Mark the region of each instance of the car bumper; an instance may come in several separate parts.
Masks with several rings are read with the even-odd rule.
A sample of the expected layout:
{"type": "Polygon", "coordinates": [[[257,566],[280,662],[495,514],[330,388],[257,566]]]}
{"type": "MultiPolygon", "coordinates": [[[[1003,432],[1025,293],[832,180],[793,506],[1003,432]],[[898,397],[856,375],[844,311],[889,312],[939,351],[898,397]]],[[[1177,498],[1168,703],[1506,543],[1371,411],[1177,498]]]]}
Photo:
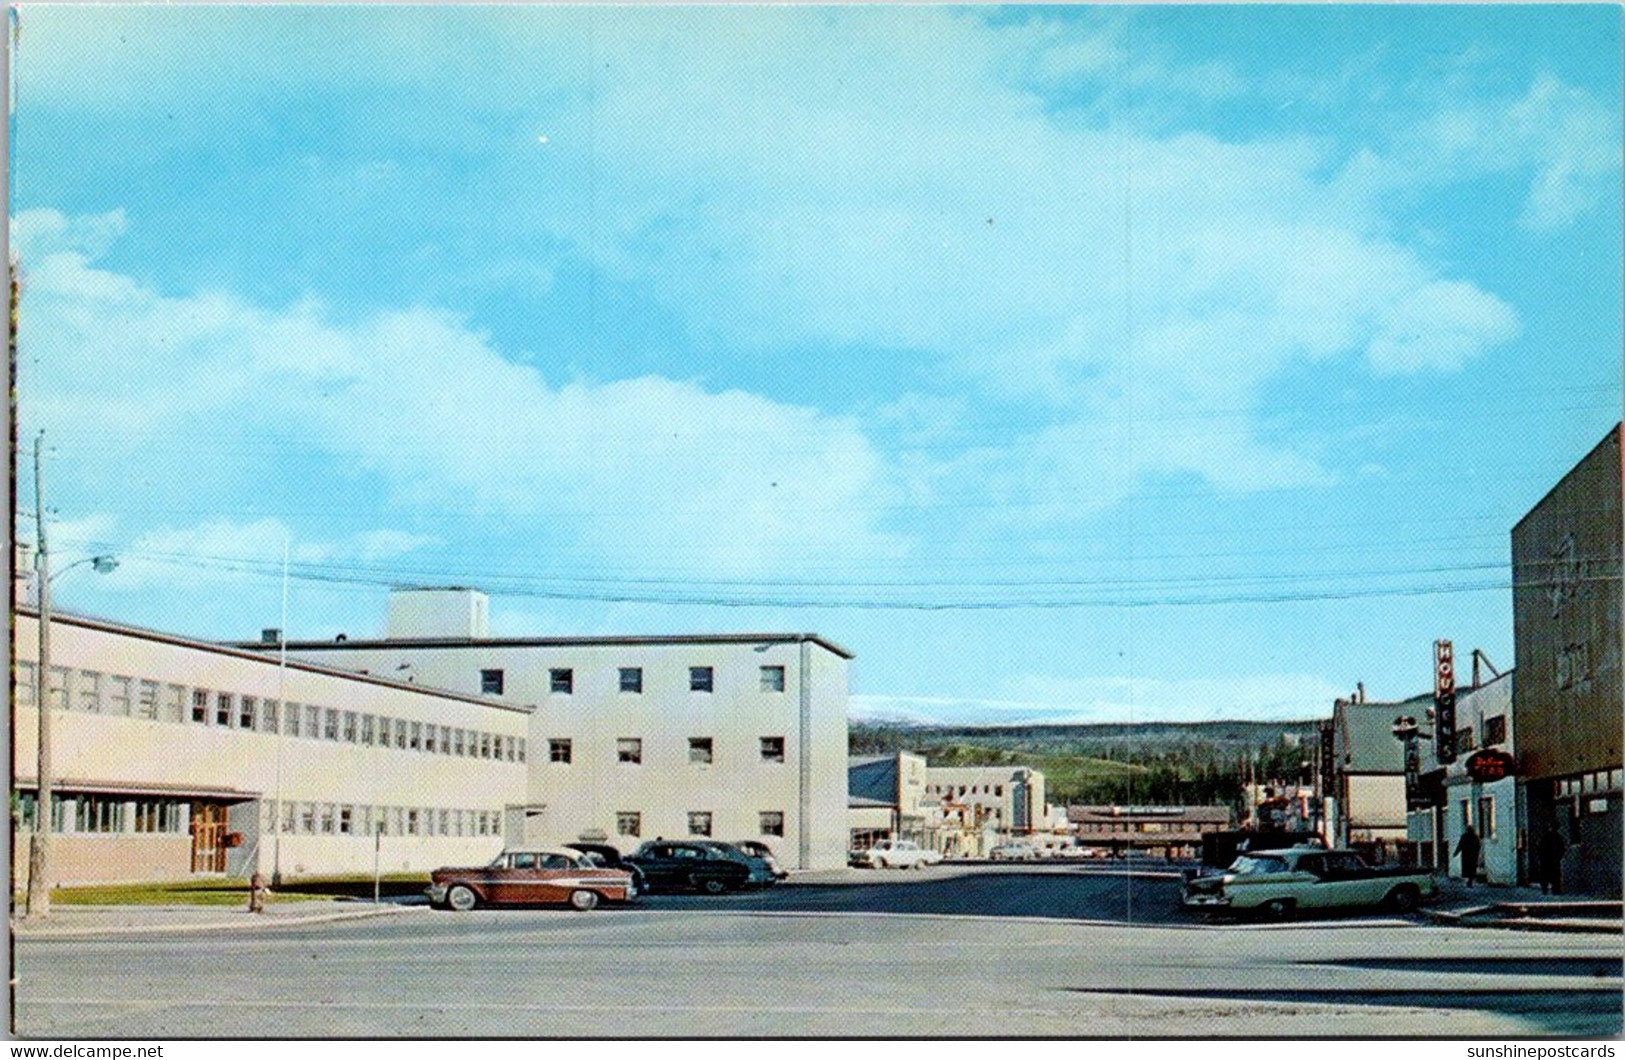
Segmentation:
{"type": "Polygon", "coordinates": [[[1222,908],[1230,906],[1232,902],[1231,898],[1221,894],[1201,893],[1183,895],[1183,903],[1186,907],[1197,908],[1222,908]]]}
{"type": "Polygon", "coordinates": [[[449,888],[446,884],[433,884],[426,889],[425,893],[428,897],[430,902],[437,905],[446,901],[449,888]]]}

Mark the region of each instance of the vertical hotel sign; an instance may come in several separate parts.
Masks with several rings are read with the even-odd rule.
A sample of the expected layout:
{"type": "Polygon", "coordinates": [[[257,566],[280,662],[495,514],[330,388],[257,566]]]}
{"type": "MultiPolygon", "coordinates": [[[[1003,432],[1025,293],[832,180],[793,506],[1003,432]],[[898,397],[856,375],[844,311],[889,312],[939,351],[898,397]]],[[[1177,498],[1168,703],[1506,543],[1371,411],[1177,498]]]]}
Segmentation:
{"type": "Polygon", "coordinates": [[[1434,714],[1434,722],[1436,757],[1440,764],[1454,763],[1456,756],[1456,705],[1455,678],[1452,641],[1442,639],[1435,642],[1436,672],[1434,714]]]}

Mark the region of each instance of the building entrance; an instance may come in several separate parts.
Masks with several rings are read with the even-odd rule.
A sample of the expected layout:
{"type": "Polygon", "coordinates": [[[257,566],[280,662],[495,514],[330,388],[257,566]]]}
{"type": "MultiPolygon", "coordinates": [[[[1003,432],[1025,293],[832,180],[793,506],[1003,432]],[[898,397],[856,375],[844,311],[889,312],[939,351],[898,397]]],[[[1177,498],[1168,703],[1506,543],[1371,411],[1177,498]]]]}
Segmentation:
{"type": "Polygon", "coordinates": [[[227,806],[219,804],[193,803],[191,820],[192,838],[191,871],[195,873],[223,873],[226,868],[227,844],[227,806]]]}

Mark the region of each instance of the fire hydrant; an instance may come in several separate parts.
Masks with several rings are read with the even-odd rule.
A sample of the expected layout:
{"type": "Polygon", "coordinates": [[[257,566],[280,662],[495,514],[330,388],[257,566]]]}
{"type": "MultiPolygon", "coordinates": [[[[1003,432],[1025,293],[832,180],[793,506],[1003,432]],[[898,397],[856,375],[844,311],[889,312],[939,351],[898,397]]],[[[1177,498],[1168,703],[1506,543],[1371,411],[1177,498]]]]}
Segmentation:
{"type": "Polygon", "coordinates": [[[250,882],[249,911],[253,913],[264,913],[267,896],[269,892],[268,882],[264,874],[256,872],[252,876],[250,882]]]}

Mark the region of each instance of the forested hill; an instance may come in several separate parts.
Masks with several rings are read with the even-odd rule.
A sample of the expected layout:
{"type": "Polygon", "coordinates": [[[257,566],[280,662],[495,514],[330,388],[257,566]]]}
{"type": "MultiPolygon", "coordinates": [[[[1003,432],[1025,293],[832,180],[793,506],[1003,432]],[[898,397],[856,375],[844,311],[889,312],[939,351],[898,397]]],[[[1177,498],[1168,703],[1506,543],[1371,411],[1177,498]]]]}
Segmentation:
{"type": "Polygon", "coordinates": [[[1317,736],[1315,720],[1275,722],[1229,721],[1186,723],[1165,722],[981,727],[948,727],[852,722],[848,746],[852,754],[882,754],[905,750],[923,754],[932,765],[1027,765],[1044,771],[1051,803],[1129,802],[1206,804],[1231,802],[1239,798],[1247,761],[1260,778],[1305,779],[1312,772],[1317,736]]]}

